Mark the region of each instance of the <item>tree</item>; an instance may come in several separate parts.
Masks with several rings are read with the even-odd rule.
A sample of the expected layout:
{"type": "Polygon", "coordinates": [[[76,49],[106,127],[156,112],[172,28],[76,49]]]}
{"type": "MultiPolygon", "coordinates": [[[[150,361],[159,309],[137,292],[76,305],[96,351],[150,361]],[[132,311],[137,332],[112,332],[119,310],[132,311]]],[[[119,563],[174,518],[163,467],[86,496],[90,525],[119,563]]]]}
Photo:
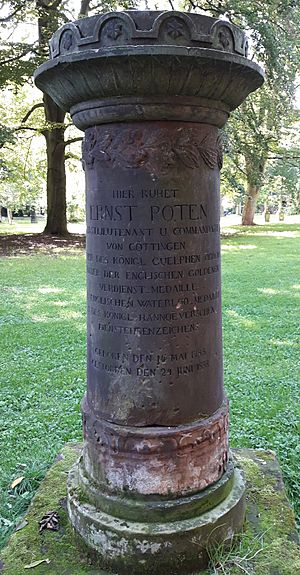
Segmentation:
{"type": "MultiPolygon", "coordinates": [[[[292,0],[270,0],[266,3],[250,0],[197,0],[186,0],[186,8],[217,16],[225,17],[246,30],[250,36],[254,55],[266,68],[266,83],[263,89],[249,97],[240,109],[233,114],[228,130],[230,145],[231,162],[238,168],[241,180],[245,179],[246,196],[244,206],[243,223],[252,224],[257,199],[264,180],[266,168],[270,157],[274,154],[282,136],[283,129],[288,126],[294,91],[294,82],[300,54],[296,48],[297,29],[300,21],[300,4],[292,0]]],[[[7,14],[2,20],[4,26],[16,26],[26,18],[37,25],[38,33],[31,43],[27,41],[17,42],[8,39],[2,43],[0,54],[2,69],[1,81],[2,85],[12,82],[19,85],[27,81],[38,64],[48,57],[48,39],[59,25],[77,16],[71,10],[72,3],[67,0],[29,0],[25,3],[20,0],[4,0],[0,5],[7,8],[7,14]]],[[[65,129],[69,122],[49,97],[45,96],[43,101],[45,118],[43,133],[46,139],[48,164],[47,187],[48,206],[47,233],[65,234],[67,230],[65,208],[65,149],[69,142],[65,140],[65,129]]],[[[90,0],[82,0],[80,4],[79,16],[115,8],[114,2],[100,3],[90,0]]],[[[132,3],[123,5],[124,8],[133,7],[132,3]]],[[[27,122],[24,127],[35,128],[27,122]]]]}
{"type": "MultiPolygon", "coordinates": [[[[3,24],[10,29],[14,27],[19,28],[24,20],[30,20],[37,27],[37,36],[32,43],[13,41],[9,39],[3,40],[0,52],[0,63],[2,70],[1,87],[12,83],[18,86],[28,82],[37,66],[48,57],[48,41],[57,28],[69,20],[75,19],[76,15],[72,10],[72,3],[67,0],[28,0],[24,2],[20,0],[5,0],[0,3],[0,8],[6,8],[7,14],[2,20],[3,24]]],[[[44,128],[37,128],[28,122],[37,108],[36,104],[28,111],[23,122],[23,129],[37,130],[45,136],[47,153],[47,221],[44,234],[67,235],[65,152],[67,146],[75,141],[81,140],[81,136],[75,136],[66,141],[65,136],[65,131],[69,124],[65,114],[48,95],[44,95],[42,103],[37,104],[44,109],[44,128]]],[[[100,11],[104,11],[115,8],[117,4],[114,0],[101,3],[90,0],[82,0],[80,4],[79,18],[100,11]]],[[[133,2],[124,3],[124,8],[133,7],[133,2]]]]}
{"type": "Polygon", "coordinates": [[[8,212],[8,219],[11,220],[11,212],[16,209],[27,204],[32,205],[45,193],[46,156],[42,153],[40,145],[37,138],[33,138],[37,132],[25,131],[18,132],[18,128],[25,110],[28,107],[26,87],[22,87],[16,94],[12,90],[6,89],[3,93],[3,99],[0,105],[0,111],[1,117],[4,123],[15,127],[10,129],[0,130],[0,134],[2,141],[0,144],[0,204],[7,208],[8,212]],[[16,144],[18,149],[18,153],[16,153],[16,144]]]}
{"type": "Polygon", "coordinates": [[[24,142],[22,146],[19,143],[18,154],[16,155],[14,146],[6,148],[4,158],[0,153],[0,205],[6,207],[9,224],[12,220],[12,212],[22,206],[33,205],[42,198],[45,186],[45,158],[40,158],[37,162],[34,150],[30,150],[30,144],[24,142]]]}
{"type": "MultiPolygon", "coordinates": [[[[20,28],[20,24],[26,17],[37,25],[37,38],[31,44],[25,43],[6,42],[1,51],[1,56],[3,70],[2,83],[12,83],[20,85],[30,78],[34,70],[48,55],[48,40],[57,28],[67,20],[63,10],[66,3],[62,0],[30,0],[26,3],[18,1],[1,2],[8,10],[8,16],[4,19],[7,23],[20,28]]],[[[41,131],[46,138],[47,162],[47,223],[44,232],[57,235],[67,235],[66,208],[66,182],[64,154],[67,143],[64,139],[65,123],[65,115],[49,97],[45,96],[42,103],[36,104],[30,109],[23,120],[23,129],[38,130],[32,126],[25,125],[31,115],[39,106],[44,108],[45,119],[44,127],[41,131]]]]}
{"type": "Polygon", "coordinates": [[[270,206],[274,208],[287,210],[291,213],[295,214],[300,213],[300,198],[299,194],[300,186],[300,158],[298,161],[285,159],[283,160],[279,158],[269,161],[266,171],[264,184],[262,188],[261,196],[266,206],[270,206]]]}
{"type": "Polygon", "coordinates": [[[280,148],[283,135],[291,122],[292,118],[296,74],[299,67],[299,51],[297,39],[300,22],[300,4],[292,0],[271,0],[263,3],[257,0],[197,0],[188,0],[184,5],[190,10],[196,10],[216,17],[220,16],[243,28],[250,37],[253,55],[265,68],[266,78],[264,87],[250,96],[233,115],[227,129],[230,160],[241,180],[245,182],[246,193],[242,221],[243,225],[252,225],[258,196],[264,180],[265,172],[268,161],[280,148]]]}

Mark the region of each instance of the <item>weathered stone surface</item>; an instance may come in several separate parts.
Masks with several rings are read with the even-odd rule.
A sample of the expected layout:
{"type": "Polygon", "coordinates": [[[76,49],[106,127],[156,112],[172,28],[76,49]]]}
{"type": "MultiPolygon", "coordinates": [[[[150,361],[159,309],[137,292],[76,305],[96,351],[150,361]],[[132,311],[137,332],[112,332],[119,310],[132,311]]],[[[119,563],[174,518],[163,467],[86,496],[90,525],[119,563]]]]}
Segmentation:
{"type": "Polygon", "coordinates": [[[76,481],[80,486],[80,500],[88,502],[106,513],[122,519],[137,521],[143,521],[147,516],[147,522],[151,523],[155,522],[183,520],[192,518],[208,511],[226,499],[232,489],[234,480],[234,469],[233,462],[231,459],[228,465],[220,480],[203,490],[192,495],[180,497],[171,498],[171,492],[168,496],[154,497],[144,496],[125,498],[122,491],[118,494],[110,492],[102,485],[102,490],[99,489],[99,483],[91,482],[90,478],[86,475],[85,468],[81,458],[76,469],[72,475],[76,474],[76,481]]]}
{"type": "Polygon", "coordinates": [[[212,123],[220,127],[226,122],[230,111],[240,105],[247,95],[261,85],[263,80],[261,69],[253,62],[246,59],[248,49],[246,36],[242,31],[228,22],[201,15],[176,12],[127,11],[104,14],[66,24],[55,33],[51,42],[51,60],[42,65],[35,74],[35,81],[39,88],[49,93],[63,109],[70,110],[74,123],[82,129],[99,123],[131,120],[182,119],[189,121],[205,121],[209,109],[214,111],[212,123]]]}
{"type": "Polygon", "coordinates": [[[223,381],[221,315],[219,168],[222,164],[222,151],[218,130],[214,126],[176,122],[138,122],[93,127],[86,130],[83,157],[86,175],[87,199],[88,384],[87,402],[94,415],[121,425],[146,426],[175,426],[197,421],[215,413],[224,402],[223,381]]]}
{"type": "Polygon", "coordinates": [[[168,495],[172,494],[182,495],[191,494],[207,487],[219,479],[227,468],[228,460],[228,402],[226,401],[211,417],[200,420],[190,425],[182,425],[174,427],[160,426],[133,427],[117,425],[106,422],[95,415],[88,414],[87,402],[83,403],[84,423],[84,435],[86,442],[83,454],[84,466],[90,478],[101,488],[125,492],[129,495],[168,495]]]}
{"type": "Polygon", "coordinates": [[[263,73],[256,64],[246,59],[247,43],[244,33],[227,22],[199,15],[174,12],[128,11],[100,15],[63,26],[54,36],[51,43],[51,59],[36,71],[36,83],[62,107],[71,113],[74,123],[85,131],[83,154],[87,193],[87,290],[88,310],[87,333],[88,374],[87,393],[82,405],[85,444],[82,457],[69,476],[68,506],[71,522],[81,537],[96,553],[99,564],[117,572],[164,573],[168,567],[173,575],[204,567],[207,561],[206,545],[215,539],[226,540],[243,525],[244,485],[239,469],[230,473],[228,446],[228,405],[223,388],[219,220],[220,208],[219,192],[222,146],[219,130],[226,122],[229,113],[263,82],[263,73]],[[148,508],[152,509],[152,522],[145,517],[148,508]],[[150,507],[156,497],[159,511],[150,507]]]}
{"type": "Polygon", "coordinates": [[[141,11],[132,10],[123,12],[112,12],[105,14],[100,14],[65,25],[56,32],[50,42],[51,57],[54,58],[72,52],[78,52],[115,46],[161,45],[199,47],[211,48],[238,54],[247,57],[248,51],[248,40],[243,31],[227,21],[202,16],[198,14],[190,14],[177,11],[141,11]]]}
{"type": "MultiPolygon", "coordinates": [[[[285,493],[280,468],[273,452],[244,449],[234,451],[235,458],[243,470],[247,481],[246,498],[247,503],[245,529],[243,533],[233,546],[229,555],[227,550],[218,549],[211,554],[215,561],[215,569],[222,563],[228,575],[240,575],[241,571],[234,563],[246,556],[241,565],[252,575],[296,575],[300,570],[300,551],[293,513],[285,493]]],[[[66,513],[66,477],[82,449],[82,445],[69,444],[64,448],[41,485],[26,515],[28,523],[24,528],[14,534],[1,554],[0,561],[0,572],[6,575],[23,575],[27,572],[37,575],[108,575],[92,564],[91,560],[83,549],[78,547],[66,513]],[[58,510],[60,517],[60,529],[57,533],[46,530],[39,534],[39,520],[49,509],[58,510]],[[24,570],[24,566],[43,558],[51,560],[49,564],[42,564],[31,571],[24,570]]],[[[204,574],[212,575],[217,572],[211,567],[204,574]]],[[[171,575],[167,568],[164,575],[171,575]]]]}
{"type": "Polygon", "coordinates": [[[80,499],[81,491],[81,484],[78,480],[78,465],[75,465],[69,476],[69,488],[68,505],[69,515],[76,531],[89,546],[96,551],[94,562],[102,567],[124,575],[131,573],[138,575],[142,572],[151,575],[158,573],[168,573],[175,575],[190,573],[196,569],[203,569],[207,564],[207,547],[222,542],[230,541],[233,535],[241,530],[244,519],[244,494],[245,486],[243,476],[239,470],[234,470],[234,479],[232,487],[227,497],[208,511],[198,515],[195,510],[192,518],[174,521],[170,521],[166,510],[164,521],[147,522],[147,506],[144,510],[143,518],[136,522],[110,515],[91,505],[90,500],[86,503],[80,499]]]}

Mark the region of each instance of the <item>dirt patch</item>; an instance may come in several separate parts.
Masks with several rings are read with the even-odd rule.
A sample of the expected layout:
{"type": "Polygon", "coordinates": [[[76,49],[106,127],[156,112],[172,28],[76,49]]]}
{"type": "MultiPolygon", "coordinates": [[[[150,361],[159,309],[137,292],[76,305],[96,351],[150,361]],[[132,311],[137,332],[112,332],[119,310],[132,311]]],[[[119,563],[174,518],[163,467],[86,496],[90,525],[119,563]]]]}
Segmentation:
{"type": "Polygon", "coordinates": [[[6,235],[0,235],[0,257],[9,256],[28,255],[40,253],[51,255],[57,255],[62,252],[66,255],[71,255],[85,248],[85,241],[86,239],[84,234],[70,234],[65,237],[61,237],[42,234],[8,234],[6,235]]]}

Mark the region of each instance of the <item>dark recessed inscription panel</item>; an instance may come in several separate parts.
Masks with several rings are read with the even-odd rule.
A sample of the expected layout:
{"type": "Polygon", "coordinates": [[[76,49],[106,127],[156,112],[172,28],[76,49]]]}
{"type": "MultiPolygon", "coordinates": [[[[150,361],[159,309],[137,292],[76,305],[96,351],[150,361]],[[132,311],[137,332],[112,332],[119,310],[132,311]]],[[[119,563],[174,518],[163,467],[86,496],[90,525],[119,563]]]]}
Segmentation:
{"type": "Polygon", "coordinates": [[[87,182],[87,278],[88,322],[88,400],[96,414],[107,420],[128,425],[174,425],[206,417],[216,411],[223,402],[219,218],[219,168],[222,160],[217,128],[206,125],[179,123],[145,123],[98,126],[87,130],[83,153],[87,182]]]}

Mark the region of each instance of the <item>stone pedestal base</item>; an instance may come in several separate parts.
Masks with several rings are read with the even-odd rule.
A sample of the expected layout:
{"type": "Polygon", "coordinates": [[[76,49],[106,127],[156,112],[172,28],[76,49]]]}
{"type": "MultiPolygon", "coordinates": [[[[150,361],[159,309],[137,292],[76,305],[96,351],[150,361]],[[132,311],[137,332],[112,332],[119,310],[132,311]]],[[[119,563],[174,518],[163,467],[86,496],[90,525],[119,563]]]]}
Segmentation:
{"type": "MultiPolygon", "coordinates": [[[[234,451],[235,458],[245,474],[247,483],[246,494],[246,521],[242,535],[228,544],[229,548],[222,554],[222,547],[218,549],[218,553],[212,553],[210,568],[202,575],[209,575],[222,564],[228,575],[236,575],[237,569],[235,562],[237,558],[243,568],[253,575],[266,575],[272,573],[280,575],[290,575],[300,572],[300,552],[293,513],[285,493],[280,468],[273,452],[243,449],[234,451]]],[[[23,568],[38,561],[44,561],[31,570],[36,575],[109,575],[96,566],[83,547],[78,546],[66,510],[66,476],[82,449],[82,445],[70,444],[64,448],[41,485],[23,521],[0,554],[0,573],[6,575],[23,575],[28,572],[23,568]],[[59,532],[45,530],[39,534],[39,522],[44,514],[50,510],[56,510],[59,515],[59,532]]],[[[173,575],[173,571],[165,569],[164,575],[173,575]]],[[[186,568],[183,563],[182,572],[186,568]]],[[[195,571],[199,573],[200,567],[195,571]]]]}
{"type": "MultiPolygon", "coordinates": [[[[95,564],[114,573],[123,574],[178,574],[193,573],[207,566],[208,560],[207,548],[224,541],[231,540],[234,533],[241,531],[244,518],[245,503],[244,498],[245,485],[242,472],[230,465],[228,470],[218,482],[206,490],[190,497],[168,500],[132,500],[111,495],[103,494],[101,503],[106,511],[102,510],[90,503],[93,486],[89,486],[89,502],[86,502],[82,486],[87,487],[84,483],[82,468],[80,461],[73,466],[69,475],[68,488],[68,510],[71,521],[76,531],[91,550],[95,564]],[[128,514],[133,518],[138,516],[138,520],[128,519],[128,514]],[[116,515],[108,513],[112,508],[116,515]]],[[[98,503],[100,495],[97,491],[98,503]]]]}

